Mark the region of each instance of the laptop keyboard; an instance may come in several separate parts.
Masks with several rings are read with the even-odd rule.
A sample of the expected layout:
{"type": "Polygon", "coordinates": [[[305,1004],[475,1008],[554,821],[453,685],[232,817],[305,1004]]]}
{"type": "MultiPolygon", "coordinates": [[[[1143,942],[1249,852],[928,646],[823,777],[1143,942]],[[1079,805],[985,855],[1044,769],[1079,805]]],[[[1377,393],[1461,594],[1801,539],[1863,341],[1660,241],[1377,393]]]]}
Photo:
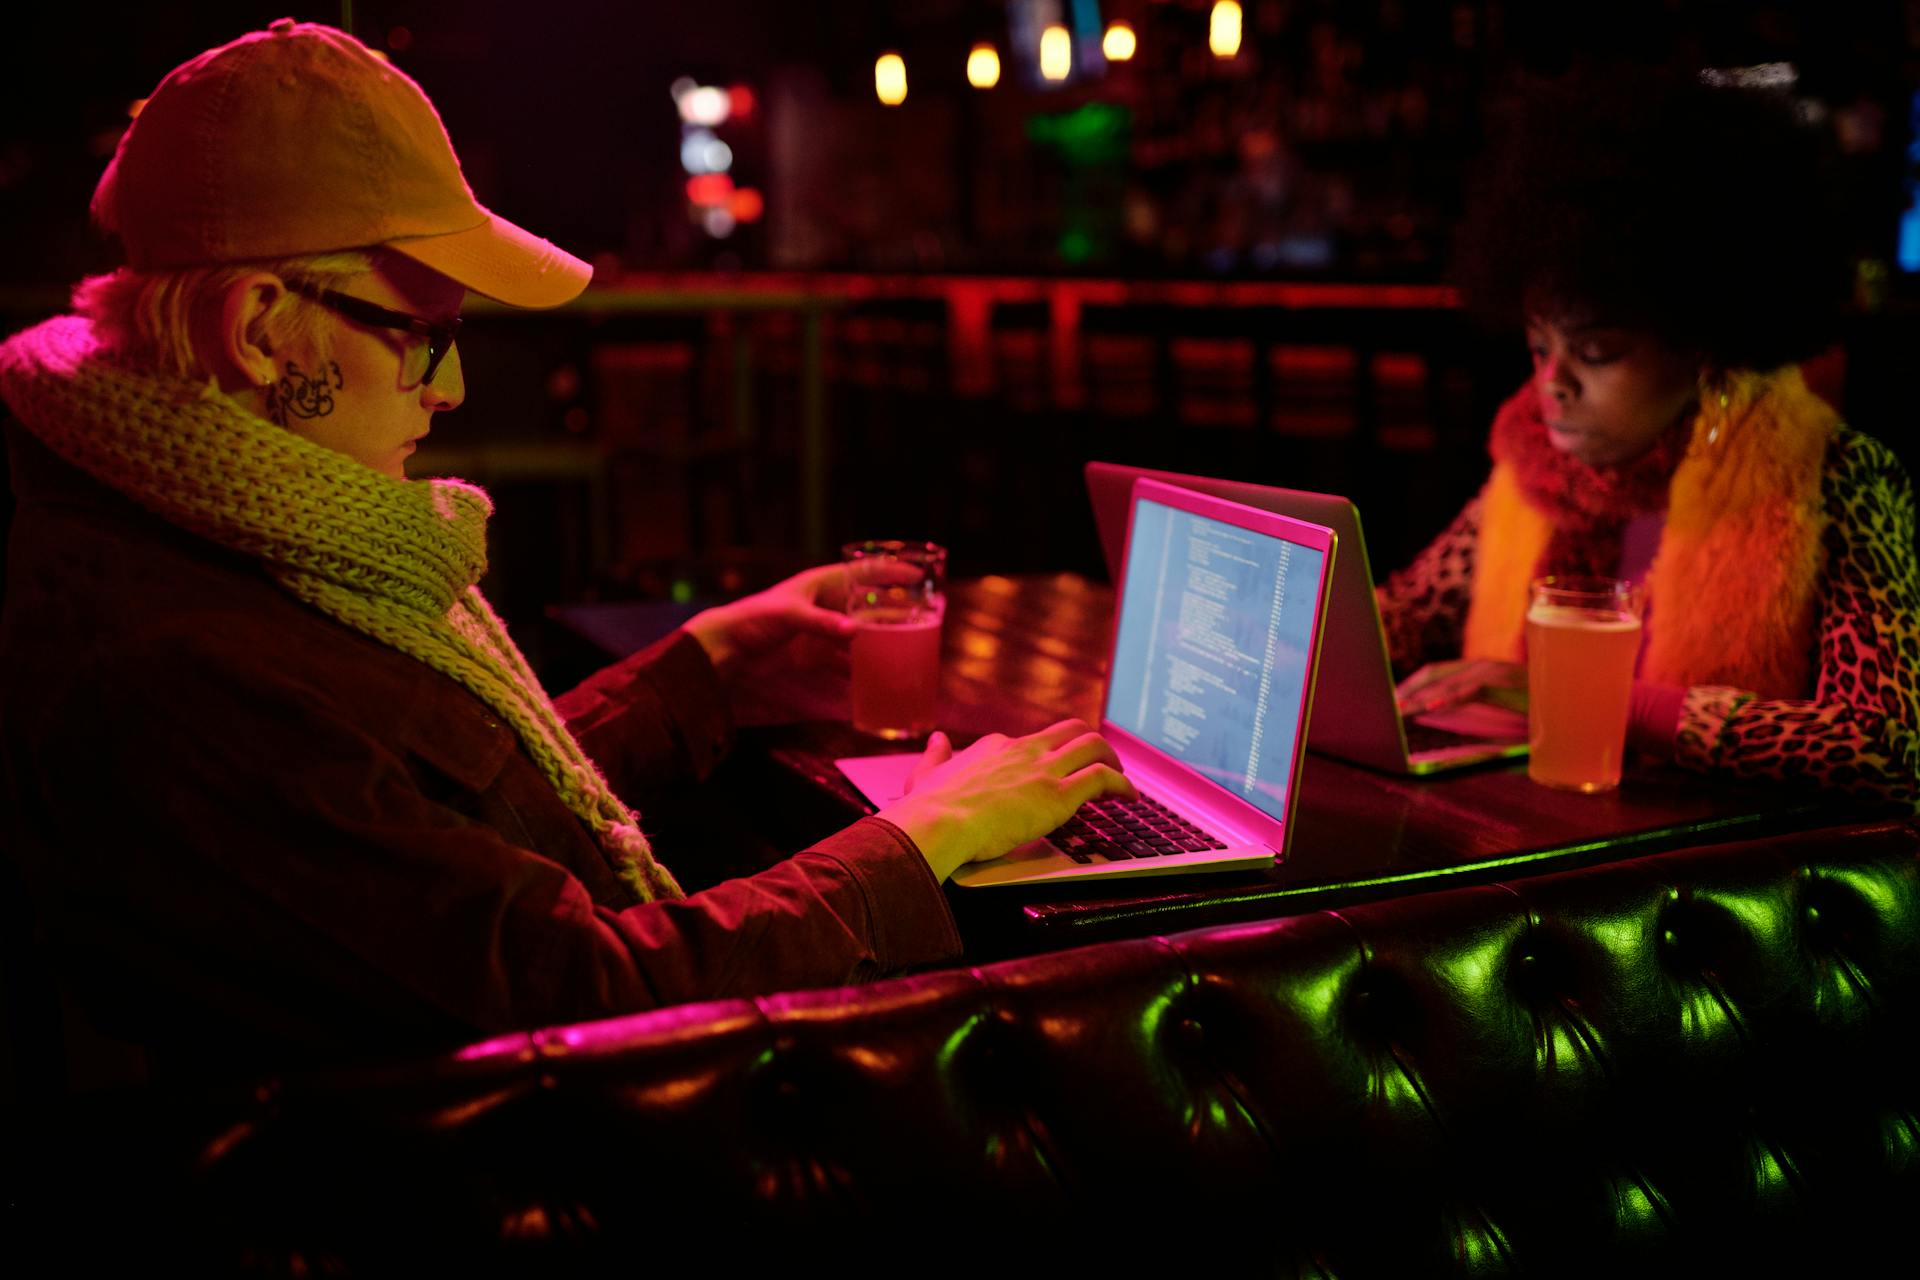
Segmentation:
{"type": "Polygon", "coordinates": [[[1113,861],[1151,858],[1178,853],[1227,848],[1226,844],[1151,799],[1143,796],[1139,801],[1107,800],[1088,802],[1048,837],[1051,843],[1078,863],[1089,863],[1096,854],[1113,861]]]}

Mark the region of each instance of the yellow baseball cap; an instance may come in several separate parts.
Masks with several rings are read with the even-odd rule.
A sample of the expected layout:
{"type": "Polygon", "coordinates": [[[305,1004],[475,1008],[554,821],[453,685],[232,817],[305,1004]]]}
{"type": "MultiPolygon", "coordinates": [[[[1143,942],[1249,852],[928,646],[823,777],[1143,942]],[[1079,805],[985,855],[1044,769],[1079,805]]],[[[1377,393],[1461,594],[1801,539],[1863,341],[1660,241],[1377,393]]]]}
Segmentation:
{"type": "Polygon", "coordinates": [[[383,246],[414,259],[479,293],[517,307],[551,307],[566,302],[584,290],[593,272],[589,264],[489,211],[472,196],[438,113],[415,82],[348,34],[331,27],[285,19],[183,63],[165,77],[123,136],[91,202],[96,222],[123,241],[130,267],[144,270],[189,267],[383,246]]]}

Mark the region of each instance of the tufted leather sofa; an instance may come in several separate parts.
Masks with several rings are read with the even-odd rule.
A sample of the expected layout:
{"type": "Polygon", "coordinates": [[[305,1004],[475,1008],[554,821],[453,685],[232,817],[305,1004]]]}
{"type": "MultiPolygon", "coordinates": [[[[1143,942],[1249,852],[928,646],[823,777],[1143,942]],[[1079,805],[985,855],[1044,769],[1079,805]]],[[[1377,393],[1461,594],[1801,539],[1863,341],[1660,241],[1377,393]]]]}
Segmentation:
{"type": "Polygon", "coordinates": [[[812,1254],[844,1271],[972,1274],[1213,1269],[1230,1261],[1264,1274],[1324,1276],[1646,1274],[1911,1273],[1920,1185],[1920,826],[1890,821],[1657,855],[1596,868],[900,979],[865,988],[718,1002],[484,1042],[438,1061],[279,1083],[207,1118],[176,1221],[193,1223],[208,1271],[442,1274],[516,1266],[544,1274],[690,1263],[729,1274],[748,1262],[794,1271],[812,1254]]]}

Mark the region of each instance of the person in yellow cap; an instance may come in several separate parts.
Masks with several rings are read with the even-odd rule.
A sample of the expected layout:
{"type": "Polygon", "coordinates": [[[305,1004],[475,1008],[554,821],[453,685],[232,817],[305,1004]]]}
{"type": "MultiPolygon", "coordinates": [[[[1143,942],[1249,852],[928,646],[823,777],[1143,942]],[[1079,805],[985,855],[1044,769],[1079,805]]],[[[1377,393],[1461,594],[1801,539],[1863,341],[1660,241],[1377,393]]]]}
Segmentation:
{"type": "Polygon", "coordinates": [[[1131,792],[1109,745],[1077,721],[1022,739],[989,738],[956,755],[937,737],[912,796],[757,875],[686,897],[621,795],[704,775],[729,744],[724,683],[734,671],[804,632],[844,639],[836,569],[820,569],[699,616],[670,638],[550,700],[481,594],[488,496],[457,480],[408,481],[405,459],[464,393],[457,329],[469,291],[527,308],[564,304],[589,283],[588,265],[477,203],[433,107],[412,80],[339,30],[284,20],[182,64],[156,88],[101,179],[92,210],[126,247],[126,267],[78,286],[74,310],[0,344],[0,378],[17,499],[0,661],[0,775],[6,789],[4,833],[70,987],[104,1032],[145,1050],[149,1070],[245,1072],[281,1064],[447,1046],[480,1035],[685,1001],[855,980],[957,958],[961,944],[939,885],[957,867],[1044,834],[1094,795],[1131,792]]]}

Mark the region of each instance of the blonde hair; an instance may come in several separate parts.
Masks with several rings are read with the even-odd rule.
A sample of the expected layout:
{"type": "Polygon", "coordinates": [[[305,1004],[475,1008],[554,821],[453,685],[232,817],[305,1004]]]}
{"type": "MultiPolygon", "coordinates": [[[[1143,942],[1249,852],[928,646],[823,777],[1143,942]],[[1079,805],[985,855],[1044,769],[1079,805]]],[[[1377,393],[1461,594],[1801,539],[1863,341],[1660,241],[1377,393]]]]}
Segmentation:
{"type": "MultiPolygon", "coordinates": [[[[140,271],[125,267],[80,281],[72,293],[73,310],[90,321],[97,337],[123,366],[202,382],[214,377],[205,355],[218,347],[225,295],[231,286],[250,274],[265,271],[290,282],[299,281],[330,289],[374,269],[373,252],[356,250],[261,261],[157,271],[140,271]]],[[[274,345],[310,341],[325,357],[332,332],[330,318],[318,307],[300,305],[302,298],[285,290],[268,309],[249,324],[248,340],[274,345]]]]}

